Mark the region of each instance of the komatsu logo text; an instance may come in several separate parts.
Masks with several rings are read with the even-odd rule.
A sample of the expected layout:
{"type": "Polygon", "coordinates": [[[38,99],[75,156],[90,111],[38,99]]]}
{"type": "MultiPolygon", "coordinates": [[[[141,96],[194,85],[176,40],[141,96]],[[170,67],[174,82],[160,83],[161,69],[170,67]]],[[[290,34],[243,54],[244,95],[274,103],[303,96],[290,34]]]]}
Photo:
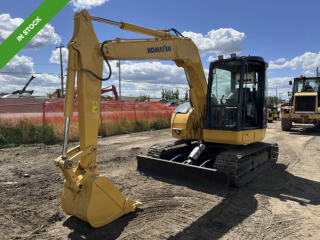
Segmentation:
{"type": "Polygon", "coordinates": [[[170,52],[171,50],[171,46],[165,46],[165,45],[162,47],[155,47],[147,48],[148,54],[151,53],[155,53],[166,52],[170,52]]]}

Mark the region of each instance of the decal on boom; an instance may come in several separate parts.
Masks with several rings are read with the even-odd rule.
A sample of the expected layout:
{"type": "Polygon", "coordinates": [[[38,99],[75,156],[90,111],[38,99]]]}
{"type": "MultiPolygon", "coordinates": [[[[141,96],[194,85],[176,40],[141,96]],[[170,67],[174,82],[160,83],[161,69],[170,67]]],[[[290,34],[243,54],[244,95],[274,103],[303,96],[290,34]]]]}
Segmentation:
{"type": "Polygon", "coordinates": [[[166,52],[170,52],[171,50],[171,46],[165,46],[165,45],[162,47],[155,47],[147,48],[148,54],[151,53],[155,53],[166,52]]]}

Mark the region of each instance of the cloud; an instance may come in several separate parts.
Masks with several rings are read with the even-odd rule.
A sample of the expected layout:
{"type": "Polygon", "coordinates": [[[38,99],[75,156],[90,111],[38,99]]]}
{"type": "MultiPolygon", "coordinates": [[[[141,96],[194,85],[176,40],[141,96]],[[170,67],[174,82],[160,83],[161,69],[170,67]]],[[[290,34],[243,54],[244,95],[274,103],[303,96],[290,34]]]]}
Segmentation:
{"type": "MultiPolygon", "coordinates": [[[[176,66],[175,65],[163,64],[159,62],[131,62],[127,61],[125,64],[121,64],[121,78],[127,81],[139,82],[144,83],[165,83],[186,84],[186,79],[185,74],[183,69],[176,66]]],[[[118,69],[116,65],[116,61],[112,61],[110,64],[112,68],[113,74],[113,78],[118,78],[118,69]]],[[[108,75],[109,72],[108,69],[105,65],[104,74],[108,75]]]]}
{"type": "MultiPolygon", "coordinates": [[[[180,95],[185,93],[185,91],[188,87],[186,77],[183,69],[173,64],[167,64],[160,62],[150,62],[146,61],[142,62],[126,61],[121,61],[121,91],[123,96],[131,96],[147,95],[161,97],[161,89],[166,88],[172,89],[178,88],[180,92],[180,95]]],[[[119,86],[119,69],[117,66],[117,61],[108,61],[111,67],[112,73],[111,79],[103,83],[103,87],[114,85],[118,88],[119,86]]],[[[53,51],[49,61],[53,63],[60,63],[60,54],[59,49],[53,51]]],[[[68,50],[63,47],[63,63],[67,63],[68,59],[68,50]]],[[[103,76],[105,79],[109,74],[109,69],[104,61],[103,76]]],[[[208,74],[208,69],[204,69],[206,77],[208,74]]]]}
{"type": "MultiPolygon", "coordinates": [[[[54,28],[50,24],[46,24],[43,29],[41,29],[23,49],[38,49],[50,44],[57,44],[61,42],[61,37],[60,39],[59,35],[54,32],[54,28]]],[[[9,37],[12,32],[24,21],[22,18],[13,18],[8,14],[1,14],[0,17],[0,43],[2,43],[5,39],[9,37]]]]}
{"type": "MultiPolygon", "coordinates": [[[[131,96],[147,95],[161,97],[161,91],[163,88],[174,89],[179,89],[181,98],[188,87],[186,77],[183,69],[172,64],[168,64],[161,62],[141,62],[121,61],[121,91],[123,96],[131,96]]],[[[22,88],[32,75],[36,77],[26,90],[35,90],[34,95],[50,93],[61,87],[61,82],[59,77],[48,74],[35,74],[33,61],[31,57],[16,55],[0,72],[0,91],[7,92],[12,92],[22,88]]],[[[119,84],[119,69],[117,66],[117,61],[109,61],[112,69],[112,76],[110,80],[106,82],[103,82],[103,87],[114,85],[118,88],[119,84]]],[[[53,51],[49,62],[59,63],[59,49],[53,51]]],[[[104,78],[108,75],[109,71],[105,62],[104,65],[104,78]]],[[[67,49],[63,49],[64,62],[67,63],[67,49]]],[[[205,68],[205,76],[208,76],[208,70],[205,68]]]]}
{"type": "Polygon", "coordinates": [[[84,9],[89,9],[93,7],[100,6],[106,2],[110,1],[108,0],[71,0],[70,3],[74,8],[72,9],[76,11],[79,10],[86,8],[84,9]]]}
{"type": "Polygon", "coordinates": [[[210,62],[211,62],[215,60],[216,60],[218,59],[211,56],[208,56],[210,57],[206,60],[210,62]]]}
{"type": "Polygon", "coordinates": [[[231,28],[219,28],[221,29],[213,30],[209,31],[207,35],[204,36],[200,33],[188,32],[184,32],[181,34],[192,39],[198,48],[201,56],[204,56],[209,53],[223,54],[238,53],[244,49],[241,45],[242,41],[244,40],[246,36],[244,32],[239,32],[231,28]]]}
{"type": "Polygon", "coordinates": [[[275,88],[277,86],[279,88],[287,88],[287,87],[291,88],[291,86],[289,86],[289,81],[291,81],[295,78],[293,77],[276,77],[274,78],[269,78],[268,81],[268,87],[271,88],[275,88]]]}
{"type": "MultiPolygon", "coordinates": [[[[166,88],[167,89],[178,89],[180,94],[179,95],[179,99],[183,98],[185,93],[188,88],[187,84],[161,84],[163,83],[155,84],[148,84],[150,83],[142,84],[135,82],[121,81],[121,96],[129,96],[137,97],[141,95],[150,95],[150,97],[156,97],[160,98],[162,89],[166,88]]],[[[118,81],[111,81],[110,83],[105,85],[106,86],[116,85],[118,93],[119,95],[118,81]]]]}
{"type": "Polygon", "coordinates": [[[22,55],[21,57],[17,55],[15,55],[1,70],[0,72],[4,72],[21,73],[32,73],[34,72],[33,67],[33,62],[31,57],[24,56],[22,55]]]}
{"type": "Polygon", "coordinates": [[[284,58],[280,58],[276,60],[273,62],[278,62],[276,63],[281,62],[285,62],[287,60],[284,58]]]}
{"type": "Polygon", "coordinates": [[[10,93],[16,90],[21,90],[30,78],[32,75],[36,77],[31,83],[26,90],[35,90],[34,95],[40,94],[44,94],[52,92],[58,88],[60,88],[60,78],[46,73],[42,74],[35,74],[33,67],[34,64],[31,57],[15,55],[9,62],[0,72],[0,92],[6,92],[10,93]]]}
{"type": "Polygon", "coordinates": [[[304,75],[312,76],[316,76],[316,71],[308,70],[304,72],[306,74],[304,75]]]}
{"type": "MultiPolygon", "coordinates": [[[[49,60],[50,63],[55,63],[60,64],[60,50],[59,48],[55,50],[52,50],[52,52],[51,56],[49,60]]],[[[61,48],[62,54],[62,61],[64,65],[68,63],[68,49],[66,48],[61,48]]]]}
{"type": "Polygon", "coordinates": [[[276,96],[277,93],[279,98],[281,96],[278,94],[281,94],[282,99],[288,99],[288,91],[292,92],[292,86],[289,85],[289,81],[291,81],[295,78],[293,77],[278,77],[274,78],[269,78],[268,81],[268,95],[271,96],[276,96]]]}
{"type": "Polygon", "coordinates": [[[307,52],[297,57],[296,57],[289,61],[284,61],[284,63],[282,64],[275,64],[279,59],[275,61],[270,61],[269,64],[269,69],[277,69],[290,68],[293,70],[301,69],[301,68],[305,70],[311,70],[311,69],[315,70],[320,64],[320,52],[318,53],[307,52]]]}
{"type": "Polygon", "coordinates": [[[10,75],[0,74],[0,92],[5,92],[10,93],[16,90],[21,90],[30,78],[33,75],[35,78],[30,84],[27,88],[27,90],[34,90],[33,96],[34,95],[43,95],[47,93],[51,93],[61,86],[60,78],[56,76],[51,75],[47,74],[34,74],[14,75],[10,75]]]}
{"type": "MultiPolygon", "coordinates": [[[[188,86],[185,74],[183,69],[178,67],[174,65],[165,64],[160,62],[141,62],[121,61],[121,91],[123,96],[130,96],[149,95],[152,97],[161,97],[161,91],[163,88],[172,89],[179,89],[180,95],[182,97],[189,86],[188,86]]],[[[119,83],[119,70],[116,65],[117,61],[109,61],[112,69],[112,76],[110,80],[103,83],[103,86],[108,86],[115,85],[118,89],[119,83]]],[[[109,71],[105,63],[104,68],[104,74],[105,76],[109,74],[109,71]]],[[[208,74],[208,69],[204,69],[206,77],[208,74]]]]}

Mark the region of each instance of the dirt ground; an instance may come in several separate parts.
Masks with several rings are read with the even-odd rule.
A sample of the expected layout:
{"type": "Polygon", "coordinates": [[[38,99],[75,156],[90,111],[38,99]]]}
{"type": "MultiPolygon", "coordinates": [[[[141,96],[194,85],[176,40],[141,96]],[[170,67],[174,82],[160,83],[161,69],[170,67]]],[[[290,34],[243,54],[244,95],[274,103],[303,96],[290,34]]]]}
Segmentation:
{"type": "MultiPolygon", "coordinates": [[[[0,239],[184,239],[320,239],[319,223],[320,219],[320,132],[307,129],[296,125],[292,132],[281,132],[280,121],[268,124],[266,142],[277,142],[280,150],[277,164],[241,188],[231,188],[227,197],[221,197],[158,181],[150,177],[140,176],[136,169],[136,154],[145,154],[149,146],[155,143],[172,140],[169,129],[103,138],[98,140],[98,154],[99,174],[105,174],[117,188],[127,197],[142,202],[141,208],[124,216],[109,224],[98,229],[92,228],[89,224],[74,217],[65,215],[60,206],[60,199],[63,188],[63,177],[59,169],[54,164],[54,159],[60,155],[62,148],[61,144],[28,146],[0,150],[0,239]]],[[[76,146],[73,142],[69,147],[76,146]]]]}

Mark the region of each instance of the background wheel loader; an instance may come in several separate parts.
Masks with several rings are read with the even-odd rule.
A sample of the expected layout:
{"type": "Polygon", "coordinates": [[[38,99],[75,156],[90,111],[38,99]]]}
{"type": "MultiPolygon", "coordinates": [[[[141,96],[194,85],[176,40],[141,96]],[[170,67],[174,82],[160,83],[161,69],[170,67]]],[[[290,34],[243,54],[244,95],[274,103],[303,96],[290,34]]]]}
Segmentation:
{"type": "Polygon", "coordinates": [[[302,75],[298,78],[294,78],[294,81],[289,81],[289,85],[293,85],[292,96],[288,104],[284,104],[281,108],[281,125],[283,131],[290,131],[292,127],[292,123],[307,124],[311,124],[317,127],[319,126],[320,114],[320,107],[319,103],[320,91],[320,78],[316,77],[305,77],[302,75]]]}
{"type": "Polygon", "coordinates": [[[277,159],[277,145],[259,142],[265,137],[267,121],[267,79],[266,75],[268,64],[260,57],[237,57],[234,53],[228,60],[219,55],[219,60],[212,62],[210,66],[208,84],[206,79],[197,47],[191,39],[183,36],[176,29],[162,30],[154,30],[123,22],[116,22],[92,16],[85,10],[75,13],[74,33],[68,44],[69,51],[65,105],[64,114],[66,118],[64,141],[62,155],[55,160],[55,164],[59,167],[65,178],[61,204],[64,212],[88,222],[94,227],[100,227],[139,207],[141,203],[124,197],[114,185],[104,176],[96,174],[98,167],[96,162],[97,142],[102,81],[108,80],[111,75],[111,68],[107,60],[166,60],[170,59],[185,70],[191,102],[178,106],[172,115],[171,126],[172,135],[176,140],[151,146],[146,156],[137,156],[138,165],[137,170],[144,174],[207,192],[225,195],[230,184],[240,186],[270,166],[277,159]],[[155,38],[143,39],[121,39],[109,40],[99,43],[92,25],[92,20],[114,25],[126,30],[148,35],[155,38]],[[74,88],[76,72],[77,74],[79,126],[80,146],[67,150],[69,122],[73,111],[74,88]],[[102,78],[104,60],[109,67],[110,72],[108,78],[102,78]]]}

